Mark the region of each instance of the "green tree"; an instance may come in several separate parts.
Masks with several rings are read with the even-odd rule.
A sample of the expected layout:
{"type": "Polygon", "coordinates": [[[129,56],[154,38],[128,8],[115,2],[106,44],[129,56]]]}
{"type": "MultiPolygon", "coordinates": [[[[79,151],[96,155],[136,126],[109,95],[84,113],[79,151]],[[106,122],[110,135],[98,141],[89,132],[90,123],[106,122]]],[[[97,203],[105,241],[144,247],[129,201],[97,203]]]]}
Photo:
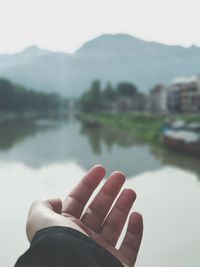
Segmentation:
{"type": "MultiPolygon", "coordinates": [[[[42,111],[59,110],[62,105],[64,105],[64,102],[60,96],[56,94],[48,94],[40,92],[36,92],[33,90],[28,90],[21,86],[15,84],[5,79],[0,79],[0,110],[4,111],[13,112],[37,111],[42,111]]],[[[66,101],[65,104],[66,106],[66,101]]]]}
{"type": "Polygon", "coordinates": [[[111,102],[115,101],[117,96],[116,94],[116,90],[115,90],[110,82],[108,82],[104,90],[103,95],[105,101],[108,102],[108,101],[111,102]]]}
{"type": "Polygon", "coordinates": [[[99,111],[102,109],[103,105],[102,91],[101,90],[100,81],[98,80],[94,80],[96,81],[93,81],[89,90],[83,94],[80,100],[80,105],[82,110],[87,112],[94,111],[99,111]]]}
{"type": "Polygon", "coordinates": [[[100,81],[99,80],[95,80],[92,84],[90,90],[91,99],[93,103],[94,110],[98,110],[97,111],[101,109],[102,105],[102,94],[100,85],[100,81]]]}
{"type": "Polygon", "coordinates": [[[123,83],[119,83],[117,87],[117,92],[119,96],[124,96],[133,98],[138,92],[138,90],[136,86],[130,83],[126,82],[121,82],[123,83]]]}

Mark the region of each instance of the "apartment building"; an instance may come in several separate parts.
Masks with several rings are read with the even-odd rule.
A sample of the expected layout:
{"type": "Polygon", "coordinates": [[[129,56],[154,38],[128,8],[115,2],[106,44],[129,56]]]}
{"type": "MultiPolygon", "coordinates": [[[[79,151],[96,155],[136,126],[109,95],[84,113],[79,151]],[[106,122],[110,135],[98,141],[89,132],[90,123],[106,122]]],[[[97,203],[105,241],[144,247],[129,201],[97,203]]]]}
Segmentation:
{"type": "Polygon", "coordinates": [[[171,85],[167,88],[168,93],[167,94],[167,108],[169,112],[176,113],[196,113],[200,112],[200,81],[198,77],[194,76],[195,77],[184,78],[180,78],[173,81],[171,85]]]}

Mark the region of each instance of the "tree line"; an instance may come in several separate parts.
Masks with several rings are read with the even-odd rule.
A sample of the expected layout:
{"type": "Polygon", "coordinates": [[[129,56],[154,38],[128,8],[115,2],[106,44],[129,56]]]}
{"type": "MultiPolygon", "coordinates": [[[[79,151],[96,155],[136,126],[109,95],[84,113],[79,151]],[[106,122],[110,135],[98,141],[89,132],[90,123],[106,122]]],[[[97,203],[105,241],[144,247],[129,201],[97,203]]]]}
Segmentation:
{"type": "Polygon", "coordinates": [[[35,111],[44,112],[42,111],[58,110],[64,103],[63,99],[57,94],[52,93],[50,94],[45,93],[41,92],[37,92],[33,90],[27,90],[26,88],[19,85],[15,84],[8,80],[3,78],[0,78],[0,111],[11,112],[16,112],[35,111]]]}
{"type": "Polygon", "coordinates": [[[109,110],[123,111],[140,110],[144,109],[145,103],[145,97],[142,93],[138,91],[138,89],[135,85],[128,82],[122,82],[114,86],[109,82],[107,84],[104,89],[101,87],[101,83],[98,79],[92,82],[92,83],[89,89],[80,97],[79,102],[79,107],[83,112],[88,112],[111,111],[109,110]]]}

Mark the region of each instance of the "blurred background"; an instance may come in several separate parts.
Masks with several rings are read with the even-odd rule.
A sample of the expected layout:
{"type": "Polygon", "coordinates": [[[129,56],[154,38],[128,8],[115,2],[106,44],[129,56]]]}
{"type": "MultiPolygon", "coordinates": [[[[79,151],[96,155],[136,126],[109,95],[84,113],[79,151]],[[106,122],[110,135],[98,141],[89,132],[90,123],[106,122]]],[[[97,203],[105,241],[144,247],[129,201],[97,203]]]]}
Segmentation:
{"type": "Polygon", "coordinates": [[[107,170],[107,177],[113,170],[121,170],[127,175],[127,185],[137,191],[138,198],[133,209],[141,212],[144,216],[145,229],[143,241],[136,266],[141,267],[151,266],[158,267],[200,267],[199,251],[200,243],[200,68],[200,39],[198,26],[200,22],[198,1],[192,0],[181,1],[135,0],[103,1],[89,0],[82,1],[28,0],[8,1],[0,0],[0,177],[1,181],[0,194],[1,198],[0,207],[1,211],[0,244],[1,250],[0,265],[6,267],[13,266],[17,259],[28,247],[25,232],[26,217],[31,204],[35,199],[45,197],[64,197],[70,190],[94,164],[103,164],[107,170]]]}

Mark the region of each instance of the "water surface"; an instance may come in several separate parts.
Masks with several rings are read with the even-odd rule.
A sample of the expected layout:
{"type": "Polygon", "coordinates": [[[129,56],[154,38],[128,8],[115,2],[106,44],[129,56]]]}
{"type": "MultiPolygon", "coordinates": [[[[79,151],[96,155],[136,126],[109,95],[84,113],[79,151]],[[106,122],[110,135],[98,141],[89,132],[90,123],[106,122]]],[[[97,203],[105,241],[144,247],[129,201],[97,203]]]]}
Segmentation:
{"type": "Polygon", "coordinates": [[[70,189],[84,174],[93,164],[100,163],[105,165],[109,173],[114,170],[119,169],[125,172],[128,178],[128,185],[137,191],[138,197],[135,208],[144,214],[145,225],[144,240],[136,267],[143,267],[150,266],[161,267],[200,267],[199,251],[200,243],[200,232],[199,228],[200,222],[200,201],[199,164],[198,160],[182,157],[172,154],[163,154],[163,152],[148,145],[137,142],[126,135],[103,129],[92,129],[84,128],[79,121],[69,118],[66,122],[49,120],[7,122],[0,125],[0,177],[3,184],[0,188],[1,200],[0,207],[2,212],[0,233],[1,237],[0,243],[1,253],[0,266],[8,267],[13,265],[17,258],[28,246],[24,230],[27,213],[31,202],[35,199],[43,197],[65,196],[70,189]]]}

